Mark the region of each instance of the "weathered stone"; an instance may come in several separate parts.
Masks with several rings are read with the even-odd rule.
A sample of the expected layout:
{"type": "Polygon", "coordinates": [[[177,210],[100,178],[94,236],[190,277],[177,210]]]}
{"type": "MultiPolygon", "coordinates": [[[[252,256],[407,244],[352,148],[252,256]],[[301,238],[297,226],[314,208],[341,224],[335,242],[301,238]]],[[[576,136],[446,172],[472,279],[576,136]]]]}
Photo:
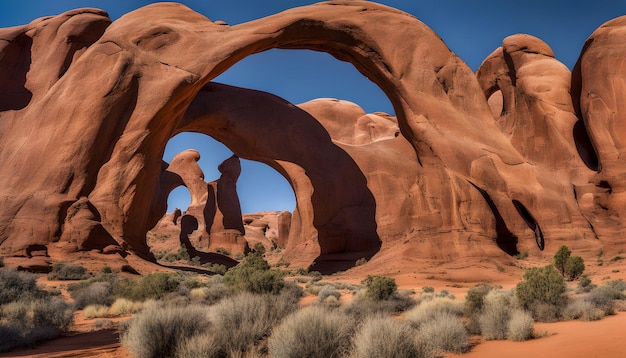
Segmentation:
{"type": "MultiPolygon", "coordinates": [[[[529,35],[509,36],[475,74],[429,28],[414,17],[389,7],[363,1],[335,1],[296,8],[259,20],[233,26],[213,22],[180,4],[160,3],[138,9],[111,23],[103,11],[83,9],[0,31],[0,166],[0,254],[25,256],[27,248],[54,242],[68,250],[101,250],[112,244],[150,260],[146,234],[165,213],[167,193],[180,184],[189,187],[193,199],[220,206],[220,185],[213,186],[168,169],[161,159],[166,142],[177,133],[190,131],[208,134],[228,146],[237,157],[264,162],[286,177],[294,190],[297,206],[289,221],[289,238],[283,242],[285,256],[294,266],[340,260],[349,261],[377,254],[402,243],[404,258],[452,259],[512,255],[522,250],[539,255],[544,248],[548,256],[563,244],[592,253],[600,247],[616,251],[624,245],[625,142],[626,104],[619,100],[626,87],[621,73],[626,69],[626,20],[622,17],[604,24],[587,41],[573,75],[555,59],[548,45],[529,35]],[[382,89],[393,103],[397,118],[380,113],[366,114],[357,106],[340,100],[325,99],[295,106],[271,94],[213,83],[212,79],[248,55],[274,48],[307,49],[326,52],[350,63],[382,89]]],[[[244,233],[238,205],[232,204],[222,222],[229,244],[244,233]]],[[[181,217],[181,239],[186,239],[202,225],[188,212],[181,217]]],[[[220,220],[203,206],[200,217],[211,233],[220,220]]],[[[237,167],[230,165],[222,171],[225,183],[237,178],[237,167]]],[[[229,200],[237,200],[232,191],[222,191],[229,200]]]]}

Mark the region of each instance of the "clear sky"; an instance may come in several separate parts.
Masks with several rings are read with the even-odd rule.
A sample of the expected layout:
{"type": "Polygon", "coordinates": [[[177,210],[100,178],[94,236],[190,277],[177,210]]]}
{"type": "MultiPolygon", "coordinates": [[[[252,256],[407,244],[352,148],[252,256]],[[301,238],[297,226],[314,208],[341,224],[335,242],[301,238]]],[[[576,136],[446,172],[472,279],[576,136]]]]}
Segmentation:
{"type": "MultiPolygon", "coordinates": [[[[526,33],[540,38],[551,46],[558,59],[571,69],[575,63],[585,40],[593,31],[606,21],[626,14],[626,0],[601,0],[593,1],[571,0],[527,0],[523,2],[507,0],[381,0],[377,2],[411,13],[434,30],[450,48],[474,70],[507,36],[518,33],[526,33]]],[[[393,114],[391,104],[383,93],[350,65],[323,53],[299,50],[273,50],[248,57],[218,77],[216,81],[242,87],[266,91],[278,95],[295,104],[322,97],[329,97],[349,100],[358,104],[368,112],[381,111],[393,114]]],[[[243,213],[279,210],[292,210],[296,207],[293,193],[287,181],[265,164],[242,160],[242,174],[237,185],[243,213]]],[[[59,14],[67,10],[84,7],[93,7],[106,10],[114,21],[124,14],[155,1],[127,0],[40,0],[16,1],[0,0],[0,27],[23,25],[39,17],[59,14]]],[[[298,0],[190,0],[181,2],[212,20],[222,20],[232,25],[271,15],[289,8],[318,2],[298,0]]],[[[164,160],[168,161],[177,153],[190,147],[201,152],[200,164],[208,181],[219,178],[217,166],[232,153],[220,143],[204,135],[183,133],[173,138],[167,145],[164,160]]],[[[185,188],[178,188],[170,196],[168,212],[175,207],[185,209],[189,201],[189,195],[185,188]]]]}

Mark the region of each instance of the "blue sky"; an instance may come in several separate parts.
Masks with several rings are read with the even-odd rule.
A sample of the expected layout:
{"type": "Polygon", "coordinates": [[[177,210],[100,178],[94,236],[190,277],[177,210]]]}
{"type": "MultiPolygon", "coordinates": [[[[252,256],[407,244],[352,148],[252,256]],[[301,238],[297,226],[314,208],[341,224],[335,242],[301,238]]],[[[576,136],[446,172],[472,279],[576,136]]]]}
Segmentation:
{"type": "MultiPolygon", "coordinates": [[[[507,36],[518,33],[526,33],[539,37],[551,46],[558,59],[571,69],[575,64],[585,39],[604,22],[626,14],[626,0],[576,1],[530,0],[522,2],[506,0],[446,0],[428,1],[406,0],[383,0],[379,2],[411,13],[434,30],[450,48],[474,70],[507,36]]],[[[273,50],[248,57],[217,78],[218,82],[270,92],[296,104],[320,97],[333,97],[352,101],[360,105],[368,112],[381,111],[393,113],[391,105],[383,93],[350,65],[322,53],[298,50],[273,50]]],[[[242,174],[237,185],[243,213],[279,210],[293,210],[295,206],[293,192],[285,179],[264,164],[242,160],[242,174]]],[[[32,0],[28,1],[0,1],[0,28],[25,24],[39,17],[58,14],[71,9],[86,7],[105,9],[113,20],[128,12],[154,2],[134,0],[32,0]]],[[[212,20],[222,20],[232,25],[271,15],[289,8],[318,2],[295,0],[196,0],[192,1],[179,1],[212,20]]],[[[204,135],[183,133],[175,137],[167,144],[164,160],[168,161],[178,152],[191,148],[199,150],[201,154],[200,164],[208,181],[219,178],[217,166],[231,155],[230,151],[218,142],[204,135]]],[[[170,197],[168,212],[175,207],[185,209],[190,199],[185,188],[177,188],[170,197]]]]}

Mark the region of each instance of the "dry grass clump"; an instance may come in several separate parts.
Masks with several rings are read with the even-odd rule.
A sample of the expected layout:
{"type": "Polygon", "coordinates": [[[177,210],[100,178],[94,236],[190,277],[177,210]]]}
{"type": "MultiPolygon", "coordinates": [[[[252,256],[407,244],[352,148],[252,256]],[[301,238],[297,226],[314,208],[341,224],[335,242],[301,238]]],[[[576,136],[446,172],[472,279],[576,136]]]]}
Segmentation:
{"type": "Polygon", "coordinates": [[[478,318],[479,325],[481,333],[486,340],[503,340],[507,338],[509,317],[512,309],[512,304],[513,296],[509,291],[495,290],[491,290],[484,298],[484,303],[478,318]]]}
{"type": "Polygon", "coordinates": [[[72,306],[60,298],[54,298],[50,299],[39,299],[27,301],[17,301],[5,304],[0,307],[0,342],[0,351],[7,351],[19,346],[31,345],[39,341],[55,338],[61,333],[68,330],[73,321],[73,315],[74,311],[72,306]]]}
{"type": "Polygon", "coordinates": [[[460,318],[453,314],[445,312],[441,312],[434,316],[432,320],[423,323],[420,327],[420,331],[426,341],[428,342],[438,351],[461,353],[465,352],[470,348],[469,340],[469,336],[460,318]]]}
{"type": "Polygon", "coordinates": [[[272,328],[280,322],[285,316],[294,311],[297,307],[296,301],[286,295],[257,295],[245,292],[226,300],[222,301],[211,309],[212,321],[217,329],[216,333],[218,342],[224,352],[232,352],[236,351],[243,352],[269,334],[272,328]]]}
{"type": "Polygon", "coordinates": [[[333,311],[332,313],[322,306],[314,305],[302,309],[288,316],[273,330],[268,342],[269,355],[274,358],[311,357],[341,357],[348,352],[350,345],[350,339],[355,324],[351,317],[339,311],[333,311]]]}
{"type": "Polygon", "coordinates": [[[563,312],[563,317],[570,320],[577,319],[585,321],[593,321],[601,319],[605,316],[604,310],[597,307],[589,300],[584,297],[580,298],[577,298],[571,301],[568,305],[563,312]]]}
{"type": "Polygon", "coordinates": [[[426,340],[421,338],[413,328],[407,322],[394,319],[388,316],[377,315],[368,317],[364,320],[353,338],[352,343],[351,358],[385,358],[389,357],[402,358],[427,358],[434,357],[434,351],[432,346],[426,340]]]}
{"type": "Polygon", "coordinates": [[[108,307],[103,305],[89,305],[84,308],[83,311],[84,317],[88,319],[99,318],[105,318],[110,316],[108,307]]]}
{"type": "Polygon", "coordinates": [[[531,314],[525,311],[519,309],[515,309],[510,315],[508,323],[507,336],[508,339],[514,341],[523,341],[533,338],[533,333],[534,321],[531,314]]]}
{"type": "Polygon", "coordinates": [[[422,301],[421,303],[410,310],[406,314],[406,320],[416,327],[420,326],[424,323],[432,320],[438,315],[442,313],[448,313],[458,317],[462,316],[464,311],[464,302],[454,300],[448,297],[437,297],[426,301],[422,301]]]}
{"type": "Polygon", "coordinates": [[[189,305],[184,307],[166,306],[160,307],[158,306],[145,310],[132,317],[121,337],[121,342],[135,356],[141,358],[164,357],[173,357],[181,343],[189,337],[200,334],[210,328],[210,321],[207,316],[206,307],[199,305],[189,305]]]}
{"type": "Polygon", "coordinates": [[[0,352],[10,350],[18,346],[31,345],[39,341],[54,338],[68,329],[73,321],[74,307],[59,297],[55,297],[49,292],[44,290],[37,286],[37,275],[25,272],[19,272],[13,269],[3,268],[0,271],[0,352]]]}
{"type": "Polygon", "coordinates": [[[109,309],[109,314],[113,316],[123,316],[133,314],[140,311],[143,307],[143,302],[137,302],[122,298],[118,298],[113,303],[109,309]]]}
{"type": "Polygon", "coordinates": [[[318,302],[323,302],[329,297],[334,297],[337,302],[341,297],[341,294],[334,286],[330,285],[325,285],[319,290],[318,295],[318,302]]]}

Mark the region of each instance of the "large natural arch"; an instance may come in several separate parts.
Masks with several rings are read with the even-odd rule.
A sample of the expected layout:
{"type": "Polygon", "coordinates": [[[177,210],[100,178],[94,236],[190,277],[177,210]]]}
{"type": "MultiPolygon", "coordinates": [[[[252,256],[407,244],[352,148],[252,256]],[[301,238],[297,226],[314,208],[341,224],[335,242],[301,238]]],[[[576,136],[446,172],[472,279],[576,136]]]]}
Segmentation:
{"type": "MultiPolygon", "coordinates": [[[[621,210],[617,202],[602,203],[610,213],[597,212],[596,194],[605,199],[612,192],[594,184],[595,174],[577,156],[573,135],[576,116],[565,115],[557,130],[539,138],[536,146],[526,146],[518,140],[528,133],[504,134],[495,122],[483,91],[490,89],[502,70],[518,71],[496,57],[476,75],[446,47],[436,34],[416,18],[397,10],[370,2],[337,1],[288,10],[268,18],[234,26],[215,23],[179,4],[154,4],[134,11],[111,24],[103,11],[82,10],[2,31],[3,38],[16,41],[27,33],[37,33],[32,42],[19,41],[25,54],[33,48],[46,54],[33,54],[21,99],[18,106],[3,106],[0,128],[5,135],[0,153],[4,170],[0,175],[0,248],[4,253],[19,254],[30,246],[59,241],[57,247],[72,250],[118,244],[124,249],[149,258],[144,236],[160,210],[155,210],[164,190],[159,179],[164,172],[161,159],[166,141],[179,131],[200,131],[227,143],[238,155],[267,163],[287,177],[299,197],[298,233],[318,233],[288,242],[295,249],[285,254],[311,262],[317,249],[324,254],[369,251],[406,243],[405,255],[439,259],[499,255],[497,220],[506,222],[507,234],[519,238],[513,251],[524,249],[537,253],[536,237],[512,202],[521,202],[541,229],[547,252],[563,242],[587,248],[612,238],[596,228],[606,224],[621,232],[623,226],[611,220],[611,211],[621,210]],[[321,50],[353,65],[387,94],[397,115],[398,136],[369,137],[366,141],[343,141],[328,123],[340,121],[359,122],[361,118],[377,121],[344,104],[314,103],[297,107],[268,94],[211,83],[212,79],[246,56],[273,48],[321,50]],[[323,146],[325,153],[298,143],[293,148],[299,156],[276,147],[268,138],[302,138],[323,146]],[[545,142],[557,141],[568,156],[544,155],[545,142]],[[354,182],[328,174],[331,169],[347,170],[354,182]],[[32,176],[35,167],[44,175],[32,176]],[[40,130],[50,135],[32,136],[40,130]],[[307,194],[303,187],[316,188],[307,194]]],[[[551,113],[541,103],[552,103],[566,114],[574,105],[560,100],[569,94],[566,71],[559,67],[557,86],[531,71],[515,73],[516,83],[498,85],[519,98],[512,110],[544,127],[540,119],[551,113]],[[523,92],[526,81],[537,81],[553,91],[523,92]],[[538,105],[528,111],[524,104],[538,105]]],[[[504,51],[518,65],[557,66],[545,44],[521,36],[505,42],[504,51]]],[[[604,153],[611,153],[591,131],[590,136],[605,168],[604,153]]]]}

